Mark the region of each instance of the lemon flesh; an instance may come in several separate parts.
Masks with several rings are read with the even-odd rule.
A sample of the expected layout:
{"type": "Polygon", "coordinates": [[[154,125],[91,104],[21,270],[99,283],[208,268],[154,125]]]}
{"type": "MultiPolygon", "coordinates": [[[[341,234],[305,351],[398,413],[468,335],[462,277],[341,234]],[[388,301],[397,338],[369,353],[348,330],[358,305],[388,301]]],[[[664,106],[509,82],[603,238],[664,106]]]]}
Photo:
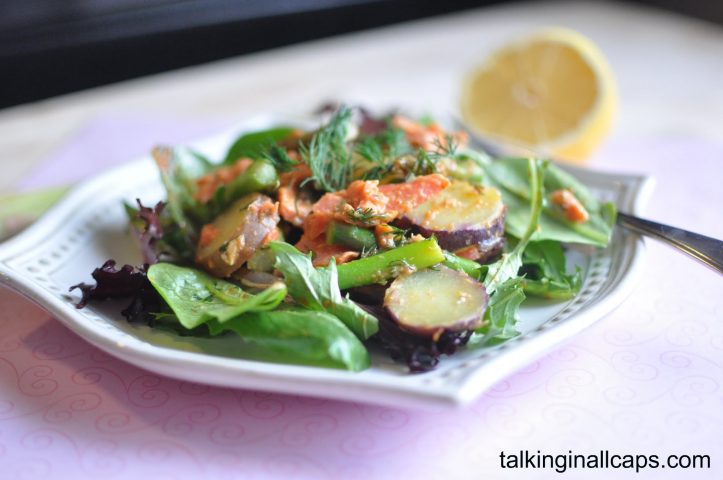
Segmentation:
{"type": "Polygon", "coordinates": [[[587,38],[574,31],[558,28],[545,30],[501,49],[467,75],[461,95],[461,111],[463,119],[475,132],[505,141],[527,145],[548,154],[574,161],[582,161],[600,144],[610,127],[617,104],[615,83],[607,62],[600,50],[587,38]]]}

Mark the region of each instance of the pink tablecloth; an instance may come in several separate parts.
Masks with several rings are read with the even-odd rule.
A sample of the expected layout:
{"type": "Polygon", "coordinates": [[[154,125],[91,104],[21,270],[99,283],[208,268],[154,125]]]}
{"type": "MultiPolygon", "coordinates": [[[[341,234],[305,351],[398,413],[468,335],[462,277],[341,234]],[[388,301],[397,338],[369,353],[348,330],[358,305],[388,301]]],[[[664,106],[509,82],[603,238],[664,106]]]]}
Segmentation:
{"type": "MultiPolygon", "coordinates": [[[[581,470],[566,473],[571,478],[689,478],[723,478],[723,280],[718,276],[664,246],[650,242],[647,271],[628,300],[613,313],[576,338],[502,382],[465,410],[419,412],[316,399],[210,387],[163,378],[111,358],[78,338],[43,311],[7,289],[0,289],[0,478],[96,478],[385,479],[550,478],[553,470],[502,470],[499,451],[538,450],[550,454],[606,451],[622,454],[709,454],[711,469],[687,470],[581,470]]],[[[652,173],[657,179],[657,186],[647,216],[722,238],[721,192],[723,143],[700,139],[650,138],[609,145],[598,156],[597,166],[613,170],[652,173]]],[[[22,183],[29,188],[82,178],[148,148],[153,140],[175,141],[210,131],[218,125],[114,118],[98,120],[22,183]]]]}

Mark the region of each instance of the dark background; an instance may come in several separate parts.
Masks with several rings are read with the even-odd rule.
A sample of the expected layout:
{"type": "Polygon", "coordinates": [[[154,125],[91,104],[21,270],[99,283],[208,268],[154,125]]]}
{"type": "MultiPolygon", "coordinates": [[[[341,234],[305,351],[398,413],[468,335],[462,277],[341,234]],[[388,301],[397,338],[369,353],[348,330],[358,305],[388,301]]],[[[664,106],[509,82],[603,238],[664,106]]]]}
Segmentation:
{"type": "MultiPolygon", "coordinates": [[[[502,0],[125,0],[0,0],[0,108],[140,76],[308,40],[497,3],[502,0]]],[[[723,23],[723,0],[641,0],[637,2],[669,9],[717,23],[723,23]]]]}

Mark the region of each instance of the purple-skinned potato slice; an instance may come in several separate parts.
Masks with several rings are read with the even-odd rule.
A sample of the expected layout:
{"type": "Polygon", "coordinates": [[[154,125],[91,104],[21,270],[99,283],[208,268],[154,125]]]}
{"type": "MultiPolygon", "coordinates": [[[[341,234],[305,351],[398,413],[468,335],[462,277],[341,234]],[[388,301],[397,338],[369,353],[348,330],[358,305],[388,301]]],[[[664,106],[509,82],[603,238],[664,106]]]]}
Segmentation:
{"type": "Polygon", "coordinates": [[[477,261],[483,262],[499,254],[504,246],[504,223],[506,210],[499,191],[490,187],[478,187],[462,181],[456,181],[441,192],[405,214],[399,222],[401,227],[410,227],[415,231],[426,237],[435,236],[440,246],[446,250],[454,252],[474,246],[478,251],[477,261]]]}
{"type": "Polygon", "coordinates": [[[429,268],[398,277],[387,289],[384,300],[384,306],[392,318],[402,329],[416,334],[437,338],[445,332],[459,332],[477,328],[481,325],[488,302],[488,295],[483,284],[464,273],[441,266],[437,268],[429,268]]]}

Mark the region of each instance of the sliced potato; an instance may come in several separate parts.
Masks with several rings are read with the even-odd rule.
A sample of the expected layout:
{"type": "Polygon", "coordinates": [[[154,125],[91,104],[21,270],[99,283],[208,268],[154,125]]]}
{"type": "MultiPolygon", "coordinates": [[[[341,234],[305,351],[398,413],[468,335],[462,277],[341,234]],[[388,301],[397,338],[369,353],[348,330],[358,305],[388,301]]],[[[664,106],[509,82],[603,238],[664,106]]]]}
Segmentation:
{"type": "Polygon", "coordinates": [[[504,243],[504,220],[506,211],[499,190],[489,187],[477,187],[463,181],[454,181],[448,187],[404,215],[402,222],[410,225],[426,237],[434,235],[442,248],[451,251],[457,251],[474,245],[479,251],[479,260],[483,261],[499,253],[504,243]]]}
{"type": "Polygon", "coordinates": [[[426,269],[398,277],[386,291],[384,305],[391,316],[402,329],[419,335],[430,336],[436,341],[444,332],[459,332],[480,327],[488,301],[488,296],[484,285],[464,273],[444,267],[436,269],[426,269]]]}
{"type": "Polygon", "coordinates": [[[213,274],[220,277],[228,277],[246,262],[276,229],[279,219],[277,203],[267,196],[259,193],[252,193],[237,200],[212,222],[204,226],[196,253],[196,264],[213,274]]]}

